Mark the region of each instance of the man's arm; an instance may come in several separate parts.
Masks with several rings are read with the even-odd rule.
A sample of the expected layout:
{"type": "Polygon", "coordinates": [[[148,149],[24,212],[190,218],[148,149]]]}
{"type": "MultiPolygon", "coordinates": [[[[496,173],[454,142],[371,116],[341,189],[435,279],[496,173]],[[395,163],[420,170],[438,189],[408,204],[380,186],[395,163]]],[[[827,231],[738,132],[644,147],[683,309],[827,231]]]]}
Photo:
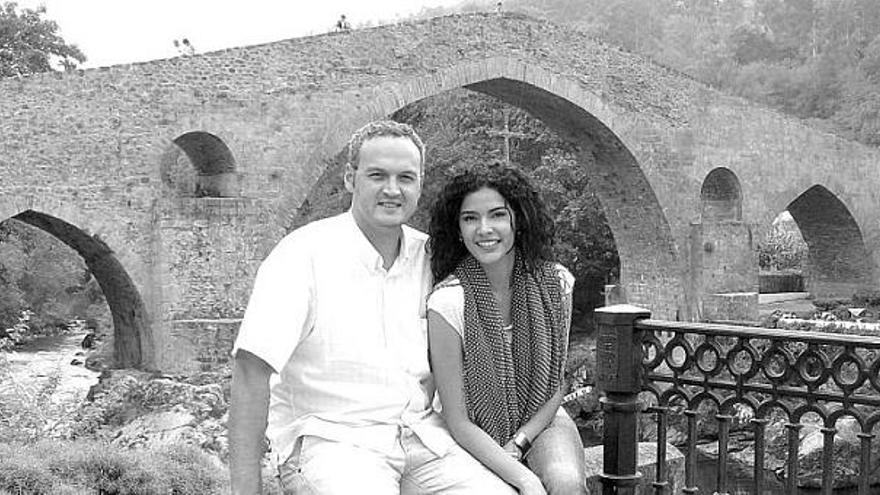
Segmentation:
{"type": "Polygon", "coordinates": [[[247,351],[239,349],[235,355],[228,426],[232,491],[236,495],[249,495],[261,493],[261,461],[264,454],[264,439],[267,422],[269,403],[269,380],[274,370],[264,360],[247,351]]]}

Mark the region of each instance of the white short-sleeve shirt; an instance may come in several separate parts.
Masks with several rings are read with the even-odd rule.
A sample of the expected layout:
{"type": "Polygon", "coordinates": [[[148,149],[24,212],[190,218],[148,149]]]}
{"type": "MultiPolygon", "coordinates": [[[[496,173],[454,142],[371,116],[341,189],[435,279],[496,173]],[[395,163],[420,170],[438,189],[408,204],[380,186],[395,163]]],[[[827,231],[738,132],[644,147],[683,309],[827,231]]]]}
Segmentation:
{"type": "Polygon", "coordinates": [[[409,426],[429,448],[441,456],[453,442],[431,405],[435,389],[428,363],[426,325],[426,298],[432,284],[429,263],[425,248],[427,236],[404,225],[400,254],[388,271],[383,268],[382,258],[357,226],[350,211],[340,215],[308,224],[283,238],[260,267],[233,351],[244,349],[265,360],[277,372],[272,381],[267,433],[278,461],[286,459],[299,435],[314,435],[333,440],[343,440],[381,451],[391,450],[401,426],[409,426]]]}

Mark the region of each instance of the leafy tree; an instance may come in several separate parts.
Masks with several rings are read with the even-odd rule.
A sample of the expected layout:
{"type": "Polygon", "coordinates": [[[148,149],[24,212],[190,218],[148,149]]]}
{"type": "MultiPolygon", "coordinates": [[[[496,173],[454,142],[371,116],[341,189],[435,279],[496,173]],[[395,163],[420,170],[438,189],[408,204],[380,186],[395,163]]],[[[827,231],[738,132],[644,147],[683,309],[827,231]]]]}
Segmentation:
{"type": "Polygon", "coordinates": [[[880,84],[880,35],[877,35],[872,41],[864,50],[862,58],[859,62],[858,67],[866,78],[871,82],[875,84],[880,84]]]}
{"type": "Polygon", "coordinates": [[[843,91],[843,98],[839,110],[833,115],[833,120],[844,128],[855,139],[876,146],[880,146],[880,84],[873,81],[858,70],[850,70],[851,75],[844,84],[843,91]]]}
{"type": "Polygon", "coordinates": [[[760,15],[779,50],[801,59],[814,56],[818,53],[817,31],[819,22],[819,11],[816,4],[817,0],[757,0],[757,8],[760,15]]]}
{"type": "Polygon", "coordinates": [[[848,52],[846,56],[859,58],[861,50],[870,43],[880,32],[880,4],[874,0],[820,0],[819,5],[819,28],[817,32],[817,37],[821,51],[827,51],[831,49],[842,49],[841,53],[848,52]]]}
{"type": "Polygon", "coordinates": [[[752,63],[764,61],[777,62],[785,59],[787,54],[778,47],[771,39],[766,30],[758,26],[749,24],[745,24],[736,28],[731,34],[729,38],[731,45],[733,61],[740,65],[747,65],[752,63]]]}
{"type": "MultiPolygon", "coordinates": [[[[827,69],[825,79],[833,80],[834,95],[830,100],[829,109],[824,113],[849,137],[874,146],[880,146],[880,35],[877,35],[871,42],[859,50],[855,61],[848,60],[846,57],[829,54],[826,58],[830,59],[834,67],[827,69]]],[[[844,51],[846,47],[838,47],[837,51],[844,51]]]]}
{"type": "Polygon", "coordinates": [[[632,51],[647,54],[655,53],[659,48],[662,41],[663,21],[672,5],[671,0],[509,0],[504,3],[506,10],[515,11],[541,18],[545,18],[555,23],[573,26],[594,37],[606,40],[632,51]]]}
{"type": "Polygon", "coordinates": [[[611,0],[598,3],[597,15],[601,18],[602,24],[606,31],[602,33],[602,37],[614,41],[633,52],[650,54],[655,53],[661,45],[663,36],[663,20],[667,15],[669,7],[668,2],[664,0],[611,0]]]}
{"type": "Polygon", "coordinates": [[[66,43],[58,33],[58,23],[41,17],[46,13],[45,7],[41,6],[36,9],[18,9],[17,4],[13,2],[4,2],[0,7],[0,77],[17,76],[52,71],[52,62],[56,60],[66,69],[71,69],[86,60],[85,56],[76,46],[66,43]]]}
{"type": "MultiPolygon", "coordinates": [[[[23,293],[16,283],[18,274],[23,272],[26,260],[22,252],[9,243],[4,241],[0,238],[0,274],[0,338],[3,338],[3,330],[12,326],[17,322],[22,310],[26,308],[26,303],[23,293]]],[[[4,233],[0,231],[0,237],[4,233]]]]}
{"type": "Polygon", "coordinates": [[[732,62],[728,40],[713,18],[697,15],[679,13],[671,15],[665,19],[662,47],[656,56],[659,61],[716,87],[723,87],[725,81],[729,79],[732,62]]]}
{"type": "Polygon", "coordinates": [[[50,331],[75,319],[95,318],[102,320],[108,319],[108,310],[100,287],[86,267],[82,259],[71,249],[45,232],[13,219],[0,222],[0,331],[17,323],[20,315],[26,310],[34,312],[29,324],[32,330],[50,331]]]}
{"type": "Polygon", "coordinates": [[[808,249],[795,222],[789,217],[774,222],[764,239],[758,242],[757,247],[759,265],[762,270],[803,270],[807,259],[808,249]]]}

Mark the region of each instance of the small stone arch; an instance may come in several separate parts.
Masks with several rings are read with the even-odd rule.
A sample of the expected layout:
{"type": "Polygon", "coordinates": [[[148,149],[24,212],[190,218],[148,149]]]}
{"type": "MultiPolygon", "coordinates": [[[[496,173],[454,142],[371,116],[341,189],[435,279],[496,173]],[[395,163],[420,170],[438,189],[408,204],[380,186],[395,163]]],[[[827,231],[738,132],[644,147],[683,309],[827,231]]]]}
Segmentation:
{"type": "Polygon", "coordinates": [[[173,145],[163,158],[161,166],[163,182],[183,197],[234,197],[239,195],[239,189],[235,158],[226,143],[216,135],[202,131],[193,131],[182,134],[173,140],[173,145]]]}
{"type": "Polygon", "coordinates": [[[40,229],[52,235],[69,246],[80,255],[100,286],[111,312],[114,329],[114,348],[115,366],[123,368],[145,368],[151,366],[153,355],[153,342],[151,328],[146,307],[136,286],[109,246],[96,235],[90,235],[79,228],[56,217],[32,209],[28,209],[13,216],[11,218],[40,229]]]}
{"type": "Polygon", "coordinates": [[[735,173],[725,167],[718,167],[709,172],[703,182],[701,189],[701,218],[703,223],[726,221],[742,221],[742,192],[740,182],[735,173]]]}
{"type": "Polygon", "coordinates": [[[855,290],[873,287],[875,269],[865,244],[862,232],[847,206],[833,193],[821,185],[813,185],[789,204],[787,209],[797,224],[808,247],[807,290],[819,297],[850,297],[855,290]]]}

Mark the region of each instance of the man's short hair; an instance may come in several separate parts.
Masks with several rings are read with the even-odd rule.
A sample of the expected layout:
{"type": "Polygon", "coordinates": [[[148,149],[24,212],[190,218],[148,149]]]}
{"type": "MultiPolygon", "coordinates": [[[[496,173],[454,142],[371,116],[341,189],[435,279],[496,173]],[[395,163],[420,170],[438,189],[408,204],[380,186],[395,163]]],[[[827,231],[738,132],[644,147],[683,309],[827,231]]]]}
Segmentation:
{"type": "Polygon", "coordinates": [[[425,146],[423,142],[410,125],[388,120],[370,122],[354,132],[348,144],[348,163],[354,168],[358,167],[359,154],[362,146],[368,140],[379,137],[403,137],[408,138],[417,146],[420,156],[420,170],[424,171],[425,157],[425,146]]]}

